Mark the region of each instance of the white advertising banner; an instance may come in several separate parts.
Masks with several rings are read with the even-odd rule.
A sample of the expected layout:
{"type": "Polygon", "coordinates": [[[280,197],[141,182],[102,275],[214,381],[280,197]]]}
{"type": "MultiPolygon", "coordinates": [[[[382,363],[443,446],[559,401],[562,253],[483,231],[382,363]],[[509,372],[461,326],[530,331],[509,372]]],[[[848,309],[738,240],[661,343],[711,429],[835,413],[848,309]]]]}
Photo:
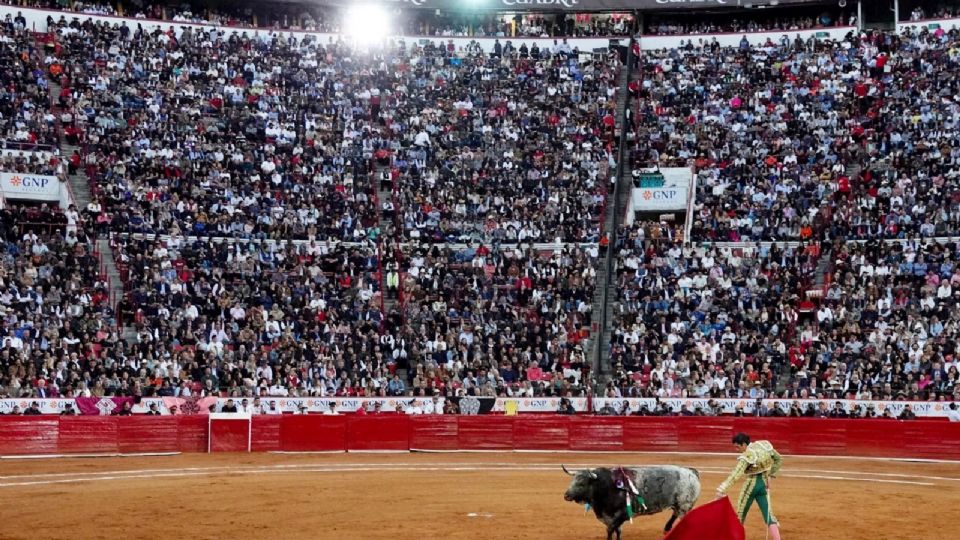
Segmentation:
{"type": "MultiPolygon", "coordinates": [[[[561,398],[547,397],[538,398],[497,398],[493,411],[498,412],[506,412],[508,404],[516,403],[516,409],[518,413],[555,413],[559,410],[561,398]]],[[[567,398],[571,403],[575,411],[579,413],[586,412],[588,404],[586,398],[567,398]]]]}
{"type": "MultiPolygon", "coordinates": [[[[259,400],[262,411],[268,413],[275,411],[282,413],[298,412],[304,406],[307,413],[323,413],[330,410],[330,404],[335,402],[337,412],[354,413],[361,407],[371,410],[379,401],[382,412],[401,412],[412,406],[422,407],[433,398],[413,397],[358,398],[285,398],[261,397],[259,400]]],[[[506,411],[509,403],[514,403],[518,413],[556,413],[560,405],[560,398],[469,398],[471,397],[457,398],[461,405],[465,401],[494,401],[490,412],[501,413],[506,411]]],[[[576,412],[587,412],[587,398],[569,398],[576,412]]],[[[232,398],[242,412],[245,404],[252,412],[255,398],[232,398]]],[[[220,411],[228,398],[217,398],[216,410],[220,411]]],[[[435,402],[442,408],[446,400],[441,397],[435,402]]]]}
{"type": "MultiPolygon", "coordinates": [[[[663,182],[662,186],[649,186],[633,187],[631,197],[633,210],[641,212],[660,211],[687,211],[688,199],[693,178],[693,170],[688,167],[666,167],[653,169],[636,169],[633,174],[654,174],[662,176],[663,182]]],[[[632,222],[629,218],[627,222],[632,222]]]]}
{"type": "MultiPolygon", "coordinates": [[[[314,397],[204,398],[194,399],[153,397],[143,398],[131,408],[134,414],[143,414],[150,410],[151,405],[156,405],[156,410],[163,415],[171,414],[171,407],[176,406],[178,414],[189,413],[205,414],[221,412],[224,405],[232,399],[239,411],[254,414],[289,414],[299,412],[317,414],[330,412],[332,403],[336,403],[336,412],[353,413],[362,407],[371,412],[378,402],[382,412],[405,412],[409,407],[418,406],[422,409],[433,398],[413,397],[376,397],[366,398],[314,397]],[[259,405],[259,413],[255,406],[255,399],[259,405]]],[[[515,408],[518,413],[557,413],[561,398],[480,398],[462,397],[457,399],[464,414],[482,414],[486,412],[503,413],[509,408],[515,408]]],[[[42,414],[59,414],[66,409],[68,403],[73,404],[75,399],[44,399],[18,398],[14,399],[0,399],[0,414],[11,414],[17,406],[21,413],[35,401],[42,414]]],[[[570,402],[577,413],[588,412],[587,398],[570,398],[570,402]]],[[[442,411],[445,402],[444,398],[438,397],[436,403],[442,411]]],[[[80,409],[74,404],[74,409],[80,415],[80,409]]]]}
{"type": "MultiPolygon", "coordinates": [[[[249,412],[255,414],[279,414],[300,412],[315,413],[325,413],[331,411],[331,404],[336,402],[336,412],[353,413],[362,407],[371,412],[378,402],[382,412],[405,412],[408,407],[414,406],[414,401],[422,408],[425,402],[433,398],[411,397],[358,398],[286,397],[261,397],[259,398],[216,398],[216,411],[220,412],[229,399],[233,400],[237,407],[239,412],[249,412]],[[255,400],[259,400],[259,412],[255,406],[255,400]]],[[[438,398],[437,402],[442,409],[444,402],[444,398],[438,398]]]]}
{"type": "MultiPolygon", "coordinates": [[[[37,403],[38,407],[43,414],[59,414],[66,409],[66,405],[75,403],[74,399],[42,399],[20,398],[14,398],[10,399],[0,399],[0,413],[8,415],[14,412],[15,408],[21,413],[34,403],[37,403]]],[[[73,409],[77,410],[75,404],[73,409]]]]}
{"type": "Polygon", "coordinates": [[[0,190],[7,199],[35,200],[46,201],[59,201],[61,197],[61,181],[55,176],[29,174],[9,172],[0,172],[0,190]]]}
{"type": "MultiPolygon", "coordinates": [[[[811,404],[817,412],[824,406],[828,410],[833,410],[839,402],[842,408],[849,413],[859,404],[861,411],[872,405],[879,417],[885,408],[889,408],[893,416],[898,416],[909,404],[918,417],[947,418],[949,402],[905,401],[879,401],[792,399],[764,399],[761,404],[771,411],[775,407],[788,414],[792,405],[797,404],[802,412],[806,412],[811,404]]],[[[679,414],[684,404],[689,412],[696,412],[697,407],[706,412],[710,407],[709,402],[714,401],[720,406],[724,414],[735,414],[738,408],[742,409],[744,414],[749,415],[755,412],[756,404],[755,400],[745,399],[718,399],[714,400],[691,398],[667,398],[658,400],[667,406],[673,414],[679,414]]],[[[629,404],[631,413],[637,413],[644,405],[651,413],[657,406],[657,400],[653,398],[594,398],[594,410],[599,411],[608,404],[618,413],[622,411],[625,402],[629,404]]]]}
{"type": "Polygon", "coordinates": [[[645,212],[652,211],[679,211],[686,210],[688,186],[676,186],[674,187],[644,188],[634,188],[633,192],[634,210],[645,212]]]}

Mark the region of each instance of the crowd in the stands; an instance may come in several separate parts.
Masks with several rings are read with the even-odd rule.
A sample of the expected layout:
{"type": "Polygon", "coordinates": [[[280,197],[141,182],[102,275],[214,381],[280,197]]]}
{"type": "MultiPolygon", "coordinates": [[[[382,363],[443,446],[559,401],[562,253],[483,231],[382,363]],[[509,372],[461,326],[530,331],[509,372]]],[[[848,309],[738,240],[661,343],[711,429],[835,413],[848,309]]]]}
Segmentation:
{"type": "Polygon", "coordinates": [[[116,353],[118,340],[108,286],[103,279],[100,259],[93,240],[82,227],[67,226],[80,220],[73,206],[64,211],[44,204],[36,207],[8,207],[0,210],[0,241],[3,249],[0,258],[0,311],[2,330],[0,345],[0,396],[60,397],[76,395],[86,384],[95,385],[98,378],[84,379],[101,369],[118,370],[116,353]]]}
{"type": "Polygon", "coordinates": [[[56,117],[50,111],[49,85],[43,63],[43,51],[36,46],[21,17],[7,17],[0,25],[0,150],[5,151],[50,149],[57,141],[56,117]]]}
{"type": "MultiPolygon", "coordinates": [[[[615,261],[609,397],[943,399],[958,395],[956,245],[913,240],[960,234],[958,122],[960,35],[955,31],[851,35],[837,42],[794,39],[722,49],[716,42],[642,54],[641,76],[629,94],[633,120],[632,165],[692,166],[697,178],[691,227],[644,218],[615,232],[601,230],[616,162],[620,59],[616,54],[584,54],[563,38],[546,48],[501,38],[490,51],[405,40],[371,53],[334,41],[187,29],[165,32],[71,17],[50,18],[53,39],[43,47],[12,17],[3,27],[0,57],[5,67],[0,122],[10,141],[65,141],[81,148],[75,155],[5,153],[3,169],[89,177],[94,197],[84,209],[10,206],[3,211],[2,330],[9,338],[0,353],[0,394],[30,397],[61,395],[210,396],[585,396],[595,378],[588,355],[603,346],[593,305],[607,240],[615,261]],[[93,237],[110,237],[126,294],[112,305],[93,237]],[[50,100],[50,80],[62,90],[50,100]]],[[[546,35],[547,18],[523,20],[546,35]]]]}
{"type": "Polygon", "coordinates": [[[960,88],[958,73],[960,33],[927,30],[918,33],[850,35],[842,41],[790,40],[767,47],[721,49],[717,44],[647,53],[643,62],[644,80],[637,90],[639,142],[635,154],[639,162],[696,166],[698,185],[691,238],[724,241],[899,238],[942,236],[960,233],[960,207],[955,193],[960,171],[960,150],[950,143],[960,135],[959,104],[952,97],[960,88]]]}

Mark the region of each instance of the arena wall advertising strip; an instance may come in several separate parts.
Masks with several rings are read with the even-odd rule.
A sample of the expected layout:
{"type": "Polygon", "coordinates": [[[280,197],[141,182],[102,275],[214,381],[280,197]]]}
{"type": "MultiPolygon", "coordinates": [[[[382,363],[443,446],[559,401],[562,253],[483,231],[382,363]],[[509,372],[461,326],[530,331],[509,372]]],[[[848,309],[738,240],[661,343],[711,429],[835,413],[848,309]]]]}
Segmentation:
{"type": "MultiPolygon", "coordinates": [[[[360,408],[371,410],[373,403],[380,403],[384,412],[395,412],[398,407],[405,409],[417,401],[422,404],[424,398],[402,397],[374,398],[295,398],[261,397],[262,414],[285,414],[299,412],[302,408],[309,413],[328,413],[332,403],[336,403],[338,411],[344,413],[356,412],[360,408]]],[[[872,405],[879,415],[886,407],[897,417],[909,404],[917,416],[928,418],[947,418],[949,402],[770,399],[764,399],[762,404],[769,409],[776,407],[788,413],[792,404],[797,404],[804,410],[811,405],[816,409],[823,407],[833,409],[838,402],[849,413],[858,405],[862,410],[872,405]]],[[[559,398],[460,398],[462,412],[468,411],[472,402],[474,411],[504,413],[510,406],[522,415],[532,414],[549,415],[556,413],[559,406],[559,398]],[[486,400],[493,401],[492,407],[486,400]]],[[[16,406],[22,411],[36,401],[42,414],[60,414],[68,404],[74,404],[74,410],[81,414],[86,411],[94,415],[109,415],[117,409],[120,398],[102,398],[92,401],[93,405],[81,406],[82,400],[17,398],[13,399],[0,399],[0,414],[10,414],[16,406]]],[[[625,404],[635,413],[645,406],[652,411],[658,402],[652,398],[593,398],[592,410],[597,412],[609,404],[617,414],[622,411],[625,404]]],[[[146,397],[133,402],[132,410],[134,414],[146,413],[153,404],[161,415],[170,415],[170,406],[178,405],[182,414],[191,409],[184,398],[157,398],[146,397]]],[[[679,413],[684,405],[691,411],[707,408],[709,400],[697,398],[667,398],[660,400],[674,413],[679,413]]],[[[733,415],[739,406],[747,416],[754,411],[756,400],[744,399],[716,399],[724,413],[733,415]]],[[[220,412],[229,398],[211,398],[197,399],[195,414],[205,415],[211,412],[208,407],[213,406],[213,412],[220,412]]],[[[254,413],[252,405],[253,398],[233,398],[240,412],[254,413]]],[[[570,398],[574,408],[579,414],[592,409],[586,398],[570,398]]],[[[438,402],[441,406],[444,401],[441,397],[438,402]]]]}
{"type": "MultiPolygon", "coordinates": [[[[154,404],[161,415],[171,415],[171,407],[175,405],[180,408],[180,414],[196,414],[205,415],[211,412],[221,412],[224,405],[232,399],[240,412],[255,413],[253,405],[254,398],[225,398],[211,397],[186,399],[173,397],[143,397],[138,400],[127,398],[103,397],[105,398],[47,399],[20,398],[0,399],[0,414],[11,414],[17,406],[21,412],[35,402],[42,414],[60,415],[70,403],[78,414],[91,415],[109,415],[117,411],[123,402],[130,401],[133,414],[147,413],[154,404]]],[[[282,414],[299,412],[303,410],[309,413],[326,413],[331,411],[331,404],[336,403],[336,410],[342,413],[352,413],[361,408],[371,411],[374,404],[379,402],[384,412],[395,412],[399,407],[402,411],[416,403],[423,405],[426,400],[422,398],[400,397],[343,398],[339,397],[261,397],[261,414],[282,414]]],[[[456,398],[465,414],[503,413],[511,404],[518,414],[551,414],[556,413],[560,403],[560,398],[485,398],[464,397],[456,398]]],[[[570,398],[571,403],[576,412],[588,412],[589,407],[587,398],[570,398]]],[[[442,408],[445,398],[438,398],[438,403],[442,408]]]]}
{"type": "Polygon", "coordinates": [[[218,413],[211,424],[208,416],[74,417],[0,417],[0,455],[120,454],[183,452],[224,451],[260,451],[319,452],[372,451],[525,451],[730,452],[732,435],[741,431],[770,440],[786,454],[960,460],[960,424],[934,420],[899,421],[796,418],[519,416],[488,416],[324,415],[240,416],[230,418],[218,413]]]}

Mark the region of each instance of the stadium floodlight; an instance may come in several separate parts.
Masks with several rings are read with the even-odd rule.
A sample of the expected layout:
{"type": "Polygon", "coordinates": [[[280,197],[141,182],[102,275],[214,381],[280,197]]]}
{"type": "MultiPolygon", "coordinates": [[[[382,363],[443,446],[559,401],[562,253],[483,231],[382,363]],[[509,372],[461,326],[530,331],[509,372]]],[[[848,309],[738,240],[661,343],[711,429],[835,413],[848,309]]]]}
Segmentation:
{"type": "Polygon", "coordinates": [[[376,43],[386,38],[390,30],[390,16],[387,10],[379,6],[367,4],[351,6],[345,13],[344,27],[345,34],[358,43],[368,45],[376,43]]]}

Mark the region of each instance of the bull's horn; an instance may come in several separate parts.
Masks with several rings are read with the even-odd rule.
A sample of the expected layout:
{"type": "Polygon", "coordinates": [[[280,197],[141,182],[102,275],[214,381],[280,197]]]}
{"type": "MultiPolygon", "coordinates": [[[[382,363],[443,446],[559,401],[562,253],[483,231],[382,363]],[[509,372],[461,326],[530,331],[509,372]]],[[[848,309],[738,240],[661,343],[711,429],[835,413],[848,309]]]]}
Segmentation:
{"type": "Polygon", "coordinates": [[[592,479],[594,480],[598,479],[598,476],[596,472],[591,470],[589,473],[592,479]]]}
{"type": "Polygon", "coordinates": [[[563,471],[567,474],[571,476],[575,476],[574,473],[572,473],[566,469],[565,465],[561,465],[563,471]]]}

